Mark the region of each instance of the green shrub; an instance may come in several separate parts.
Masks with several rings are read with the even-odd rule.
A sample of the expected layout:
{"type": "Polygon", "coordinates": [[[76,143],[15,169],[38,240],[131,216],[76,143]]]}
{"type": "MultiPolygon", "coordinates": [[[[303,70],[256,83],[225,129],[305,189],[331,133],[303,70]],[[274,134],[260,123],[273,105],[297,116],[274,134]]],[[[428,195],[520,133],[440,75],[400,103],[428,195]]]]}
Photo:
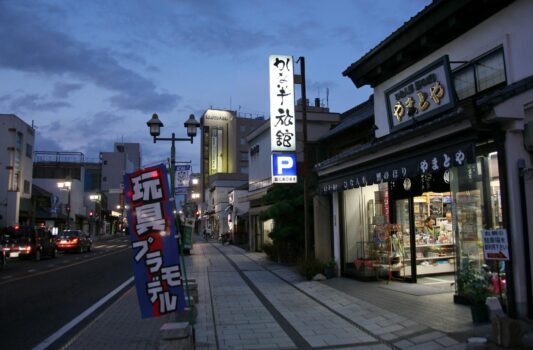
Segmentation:
{"type": "Polygon", "coordinates": [[[325,264],[319,260],[315,258],[309,258],[306,260],[301,261],[298,265],[298,270],[300,274],[308,280],[311,280],[315,275],[319,273],[323,273],[324,268],[325,264]]]}

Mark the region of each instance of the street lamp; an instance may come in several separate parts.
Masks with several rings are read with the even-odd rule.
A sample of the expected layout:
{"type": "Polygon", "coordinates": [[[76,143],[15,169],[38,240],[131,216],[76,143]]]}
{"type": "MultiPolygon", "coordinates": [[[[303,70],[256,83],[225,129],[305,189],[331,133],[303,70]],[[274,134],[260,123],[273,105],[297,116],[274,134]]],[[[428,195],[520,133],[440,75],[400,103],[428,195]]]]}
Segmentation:
{"type": "Polygon", "coordinates": [[[158,137],[160,134],[160,128],[165,125],[159,120],[158,115],[154,113],[151,119],[146,123],[150,130],[150,134],[153,138],[153,142],[156,143],[156,141],[172,141],[171,150],[171,162],[170,171],[171,191],[172,203],[174,203],[174,209],[175,207],[175,199],[174,201],[175,193],[174,183],[175,179],[175,141],[190,141],[191,145],[193,143],[193,139],[197,133],[197,128],[201,125],[195,118],[194,114],[190,114],[189,119],[183,124],[187,131],[188,138],[176,138],[174,133],[172,133],[172,137],[168,138],[158,137]]]}
{"type": "Polygon", "coordinates": [[[57,185],[61,192],[63,190],[68,191],[68,201],[66,210],[67,212],[67,228],[70,228],[70,221],[71,201],[71,190],[72,182],[70,181],[66,181],[62,182],[58,182],[57,185]]]}

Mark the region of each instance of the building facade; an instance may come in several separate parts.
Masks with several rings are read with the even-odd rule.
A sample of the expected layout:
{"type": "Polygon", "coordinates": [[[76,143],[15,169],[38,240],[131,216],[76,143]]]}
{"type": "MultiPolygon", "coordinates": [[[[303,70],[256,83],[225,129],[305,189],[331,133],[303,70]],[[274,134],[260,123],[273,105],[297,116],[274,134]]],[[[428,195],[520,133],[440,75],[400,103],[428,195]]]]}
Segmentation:
{"type": "Polygon", "coordinates": [[[31,210],[32,172],[33,174],[33,151],[35,135],[35,130],[17,116],[13,114],[0,114],[0,227],[4,227],[16,224],[30,224],[31,210]]]}
{"type": "MultiPolygon", "coordinates": [[[[533,3],[526,1],[500,1],[486,2],[471,0],[459,2],[435,1],[344,71],[357,87],[369,84],[374,90],[375,140],[350,148],[317,164],[320,192],[326,199],[331,216],[332,249],[344,275],[365,278],[377,275],[414,282],[427,276],[451,276],[455,282],[467,264],[480,271],[483,266],[491,280],[493,292],[504,297],[509,314],[532,317],[531,260],[530,256],[532,237],[533,200],[531,132],[533,97],[533,48],[528,19],[533,12],[533,3]]],[[[464,301],[466,296],[460,282],[456,284],[455,301],[464,301]]]]}
{"type": "Polygon", "coordinates": [[[100,157],[102,165],[101,178],[101,190],[102,194],[106,199],[106,204],[105,211],[115,219],[113,229],[116,230],[122,227],[122,223],[124,220],[124,212],[123,181],[125,173],[131,173],[141,167],[141,152],[139,143],[115,143],[113,152],[101,152],[100,157]]]}
{"type": "MultiPolygon", "coordinates": [[[[240,201],[250,201],[249,218],[249,237],[250,251],[263,251],[263,245],[272,242],[268,236],[272,229],[274,224],[272,220],[264,221],[260,219],[260,213],[269,207],[263,203],[262,199],[272,185],[271,151],[270,121],[267,121],[247,136],[249,149],[250,168],[248,182],[248,195],[240,201]]],[[[309,147],[308,153],[311,165],[314,161],[318,151],[316,147],[318,140],[339,122],[339,113],[330,112],[329,108],[320,106],[319,100],[315,100],[314,106],[307,105],[306,114],[307,119],[308,139],[307,147],[309,147]]],[[[302,107],[301,101],[296,106],[296,146],[297,162],[301,165],[304,160],[303,143],[302,107]]]]}
{"type": "Polygon", "coordinates": [[[261,117],[255,119],[238,117],[235,111],[212,109],[207,109],[201,117],[201,167],[200,192],[202,203],[201,208],[202,222],[199,230],[205,230],[216,235],[225,233],[229,230],[227,218],[228,194],[231,190],[246,183],[249,170],[247,135],[264,121],[261,117]]]}
{"type": "Polygon", "coordinates": [[[45,204],[36,197],[35,201],[41,204],[35,208],[34,221],[36,225],[43,225],[50,228],[54,227],[60,230],[67,228],[84,230],[91,233],[91,210],[94,214],[94,203],[90,202],[89,193],[97,192],[99,183],[87,188],[88,169],[99,169],[99,163],[87,163],[83,153],[79,152],[58,152],[36,151],[33,167],[33,181],[42,197],[48,198],[45,204]]]}

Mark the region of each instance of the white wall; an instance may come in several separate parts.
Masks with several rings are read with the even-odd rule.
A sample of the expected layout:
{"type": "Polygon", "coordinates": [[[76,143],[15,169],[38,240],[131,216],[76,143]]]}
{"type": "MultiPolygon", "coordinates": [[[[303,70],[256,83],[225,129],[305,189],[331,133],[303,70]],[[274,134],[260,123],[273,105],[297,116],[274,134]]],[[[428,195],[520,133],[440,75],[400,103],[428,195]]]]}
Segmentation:
{"type": "MultiPolygon", "coordinates": [[[[385,96],[384,91],[446,54],[449,55],[450,61],[470,61],[501,45],[504,49],[507,79],[508,84],[518,81],[533,74],[533,40],[531,18],[533,11],[533,1],[525,0],[517,0],[477,26],[390,79],[375,87],[374,92],[374,108],[377,127],[376,137],[382,137],[390,132],[388,122],[385,96]]],[[[456,68],[461,64],[451,64],[452,69],[456,68]]]]}

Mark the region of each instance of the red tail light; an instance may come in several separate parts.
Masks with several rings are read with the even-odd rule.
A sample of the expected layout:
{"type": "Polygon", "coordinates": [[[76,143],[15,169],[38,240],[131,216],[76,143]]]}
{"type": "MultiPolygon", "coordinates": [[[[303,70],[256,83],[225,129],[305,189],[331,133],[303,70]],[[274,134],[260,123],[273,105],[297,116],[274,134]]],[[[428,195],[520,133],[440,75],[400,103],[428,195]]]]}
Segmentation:
{"type": "Polygon", "coordinates": [[[71,241],[74,243],[78,243],[79,239],[80,238],[73,238],[71,241]]]}

